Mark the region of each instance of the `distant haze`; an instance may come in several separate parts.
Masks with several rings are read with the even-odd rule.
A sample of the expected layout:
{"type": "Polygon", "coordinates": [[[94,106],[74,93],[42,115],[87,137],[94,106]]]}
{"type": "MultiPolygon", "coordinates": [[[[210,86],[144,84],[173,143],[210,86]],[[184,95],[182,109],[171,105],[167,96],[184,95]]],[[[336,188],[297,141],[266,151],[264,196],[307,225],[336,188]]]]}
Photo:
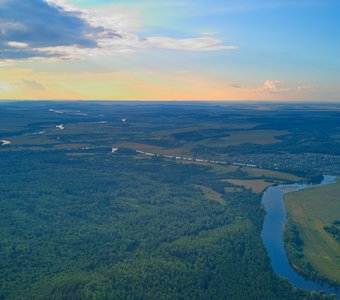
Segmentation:
{"type": "Polygon", "coordinates": [[[0,0],[0,99],[57,100],[231,100],[340,101],[340,38],[338,32],[340,25],[340,2],[336,0],[317,1],[313,0],[261,0],[222,0],[208,1],[174,0],[170,1],[140,0],[119,1],[109,0],[0,0]]]}

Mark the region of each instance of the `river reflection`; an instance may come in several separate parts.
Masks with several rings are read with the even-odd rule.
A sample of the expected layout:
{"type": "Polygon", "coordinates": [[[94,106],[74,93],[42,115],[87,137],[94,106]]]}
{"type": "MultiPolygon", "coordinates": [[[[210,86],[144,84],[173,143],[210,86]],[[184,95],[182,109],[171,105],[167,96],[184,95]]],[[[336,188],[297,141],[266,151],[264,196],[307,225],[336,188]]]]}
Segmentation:
{"type": "MultiPolygon", "coordinates": [[[[262,198],[262,202],[267,213],[265,217],[263,229],[261,234],[264,244],[271,259],[271,263],[274,270],[278,275],[287,278],[290,283],[302,289],[312,291],[322,291],[332,294],[336,294],[338,299],[340,299],[340,286],[332,287],[327,284],[321,283],[306,279],[298,273],[295,270],[289,263],[284,246],[284,241],[283,239],[286,222],[286,210],[283,198],[284,194],[291,192],[308,188],[314,185],[304,183],[302,184],[294,184],[274,186],[271,187],[266,190],[262,198]]],[[[332,183],[336,177],[325,175],[323,180],[320,185],[332,183]]]]}

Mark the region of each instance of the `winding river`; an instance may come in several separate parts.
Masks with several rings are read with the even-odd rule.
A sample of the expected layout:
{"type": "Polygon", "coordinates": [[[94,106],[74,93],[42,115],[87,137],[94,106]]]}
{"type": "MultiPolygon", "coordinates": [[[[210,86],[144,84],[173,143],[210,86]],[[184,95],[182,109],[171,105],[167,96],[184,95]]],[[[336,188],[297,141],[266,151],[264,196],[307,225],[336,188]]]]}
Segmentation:
{"type": "MultiPolygon", "coordinates": [[[[306,279],[295,270],[289,263],[284,246],[284,241],[283,239],[286,222],[286,210],[283,197],[287,193],[308,188],[314,185],[297,183],[287,185],[285,186],[294,187],[294,190],[290,190],[284,189],[285,185],[272,186],[265,191],[262,198],[262,202],[266,211],[263,228],[261,235],[265,246],[270,257],[272,266],[276,274],[287,279],[290,283],[304,290],[323,292],[331,294],[336,294],[338,299],[340,299],[340,287],[331,286],[325,283],[321,283],[306,279]]],[[[322,185],[332,183],[336,177],[325,175],[323,181],[319,184],[322,185]]]]}

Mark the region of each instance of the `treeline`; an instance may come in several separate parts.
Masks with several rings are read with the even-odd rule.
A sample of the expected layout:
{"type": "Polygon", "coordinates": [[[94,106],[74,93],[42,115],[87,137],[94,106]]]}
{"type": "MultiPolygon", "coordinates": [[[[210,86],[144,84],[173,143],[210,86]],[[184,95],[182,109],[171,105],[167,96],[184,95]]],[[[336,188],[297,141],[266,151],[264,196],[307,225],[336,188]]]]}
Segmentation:
{"type": "Polygon", "coordinates": [[[334,221],[331,225],[327,226],[324,227],[324,230],[330,234],[338,241],[340,241],[340,221],[334,221]]]}

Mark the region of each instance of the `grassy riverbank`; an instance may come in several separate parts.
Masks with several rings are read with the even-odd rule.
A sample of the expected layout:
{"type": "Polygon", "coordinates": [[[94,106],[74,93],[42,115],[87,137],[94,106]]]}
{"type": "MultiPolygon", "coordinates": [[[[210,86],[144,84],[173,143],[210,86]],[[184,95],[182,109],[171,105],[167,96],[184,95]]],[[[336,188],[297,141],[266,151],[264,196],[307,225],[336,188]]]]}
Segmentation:
{"type": "Polygon", "coordinates": [[[340,180],[338,179],[335,183],[288,194],[285,196],[285,200],[288,214],[288,223],[285,237],[286,247],[290,261],[300,269],[307,274],[317,278],[326,279],[331,282],[340,284],[340,243],[336,235],[327,232],[326,228],[329,227],[340,218],[340,203],[339,199],[340,189],[340,180]]]}

